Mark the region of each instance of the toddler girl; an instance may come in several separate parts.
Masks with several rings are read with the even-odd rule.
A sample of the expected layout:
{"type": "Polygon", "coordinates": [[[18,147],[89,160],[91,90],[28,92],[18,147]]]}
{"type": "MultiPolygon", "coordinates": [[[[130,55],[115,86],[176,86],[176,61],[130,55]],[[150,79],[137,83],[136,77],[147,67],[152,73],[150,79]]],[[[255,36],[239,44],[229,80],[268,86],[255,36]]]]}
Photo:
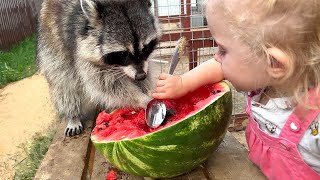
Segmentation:
{"type": "Polygon", "coordinates": [[[166,74],[161,74],[157,83],[157,88],[152,97],[160,99],[181,97],[203,85],[218,82],[224,79],[229,81],[238,91],[246,92],[248,96],[247,111],[249,119],[249,124],[246,130],[246,137],[249,148],[249,157],[262,171],[270,179],[320,179],[320,139],[319,126],[320,118],[319,114],[320,110],[319,88],[320,82],[320,0],[207,0],[206,5],[206,13],[209,27],[212,35],[218,46],[218,50],[215,54],[214,58],[203,63],[194,69],[180,76],[174,76],[166,74]]]}

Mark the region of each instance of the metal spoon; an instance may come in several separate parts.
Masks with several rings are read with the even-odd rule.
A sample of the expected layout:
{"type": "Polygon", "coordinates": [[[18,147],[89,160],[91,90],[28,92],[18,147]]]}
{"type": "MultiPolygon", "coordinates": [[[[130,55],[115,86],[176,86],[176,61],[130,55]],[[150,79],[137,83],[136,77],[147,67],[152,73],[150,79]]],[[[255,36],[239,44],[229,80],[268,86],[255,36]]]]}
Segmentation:
{"type": "MultiPolygon", "coordinates": [[[[167,110],[166,106],[163,102],[163,101],[156,99],[154,99],[149,102],[145,111],[146,121],[147,125],[152,128],[156,128],[160,126],[164,120],[166,116],[166,112],[167,110]]],[[[186,39],[183,37],[178,40],[177,45],[174,50],[168,74],[172,75],[180,59],[179,53],[185,45],[186,43],[186,39]]]]}

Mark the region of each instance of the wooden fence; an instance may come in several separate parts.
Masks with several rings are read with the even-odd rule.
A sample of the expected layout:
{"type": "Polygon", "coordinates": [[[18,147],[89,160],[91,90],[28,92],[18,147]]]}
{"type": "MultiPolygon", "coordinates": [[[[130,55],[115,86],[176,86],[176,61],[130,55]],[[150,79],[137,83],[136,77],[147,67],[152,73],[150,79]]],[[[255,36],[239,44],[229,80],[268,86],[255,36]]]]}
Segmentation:
{"type": "Polygon", "coordinates": [[[31,35],[36,31],[37,16],[38,16],[42,0],[0,0],[0,50],[6,50],[10,49],[13,45],[31,35]]]}

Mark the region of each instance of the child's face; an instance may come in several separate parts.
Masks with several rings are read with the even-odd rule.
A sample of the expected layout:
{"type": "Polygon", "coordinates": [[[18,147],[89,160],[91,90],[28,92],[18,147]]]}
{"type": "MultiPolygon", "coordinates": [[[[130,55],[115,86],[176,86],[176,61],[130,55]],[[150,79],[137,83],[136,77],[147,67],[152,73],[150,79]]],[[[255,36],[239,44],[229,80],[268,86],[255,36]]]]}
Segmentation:
{"type": "Polygon", "coordinates": [[[245,91],[247,92],[259,89],[265,87],[269,85],[271,80],[266,70],[267,68],[267,61],[260,59],[256,57],[252,59],[250,48],[243,43],[239,40],[235,40],[231,32],[228,28],[226,21],[223,16],[219,14],[219,11],[213,12],[212,7],[212,0],[207,2],[207,18],[209,27],[213,37],[218,45],[219,51],[215,53],[214,57],[217,61],[221,63],[222,70],[224,74],[225,79],[231,82],[234,87],[239,91],[245,91]]]}

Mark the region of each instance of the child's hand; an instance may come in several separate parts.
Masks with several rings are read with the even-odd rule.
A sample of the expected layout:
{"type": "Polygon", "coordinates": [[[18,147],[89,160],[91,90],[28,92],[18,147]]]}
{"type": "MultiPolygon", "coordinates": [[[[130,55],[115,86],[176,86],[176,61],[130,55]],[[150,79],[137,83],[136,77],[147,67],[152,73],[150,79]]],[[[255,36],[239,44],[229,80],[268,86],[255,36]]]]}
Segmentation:
{"type": "Polygon", "coordinates": [[[182,78],[181,76],[165,74],[163,72],[159,77],[159,79],[157,83],[156,92],[152,94],[153,98],[158,99],[172,99],[181,97],[187,93],[186,89],[183,87],[182,78]]]}
{"type": "Polygon", "coordinates": [[[181,97],[185,95],[189,92],[191,92],[204,85],[218,82],[224,79],[223,73],[222,71],[221,64],[213,59],[211,59],[201,64],[192,70],[187,72],[180,76],[174,75],[165,74],[161,74],[157,83],[156,92],[152,94],[153,98],[158,99],[172,99],[181,97]]]}

